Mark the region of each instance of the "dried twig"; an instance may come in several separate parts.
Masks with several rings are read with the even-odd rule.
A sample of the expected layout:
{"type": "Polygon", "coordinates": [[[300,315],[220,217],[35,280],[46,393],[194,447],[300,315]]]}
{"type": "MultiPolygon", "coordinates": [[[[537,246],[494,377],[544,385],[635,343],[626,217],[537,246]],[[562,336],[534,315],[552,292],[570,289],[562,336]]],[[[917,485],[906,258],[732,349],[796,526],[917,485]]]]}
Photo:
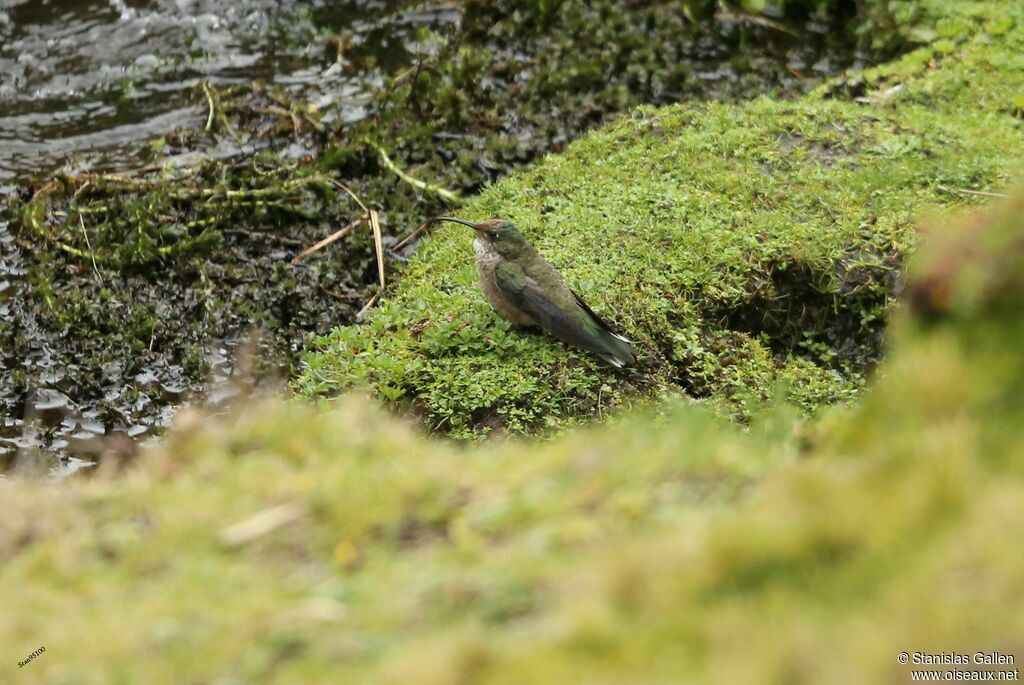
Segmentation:
{"type": "MultiPolygon", "coordinates": [[[[290,261],[293,265],[299,263],[309,255],[316,252],[346,235],[359,225],[366,221],[373,221],[370,211],[357,195],[353,191],[343,184],[333,179],[327,179],[330,183],[343,190],[353,199],[366,214],[368,216],[358,218],[351,221],[348,225],[306,249],[290,261]]],[[[378,252],[378,260],[381,256],[378,252]]],[[[374,231],[379,231],[379,227],[374,231]]]]}
{"type": "Polygon", "coordinates": [[[384,257],[381,231],[378,214],[375,210],[369,210],[370,223],[373,233],[378,267],[379,283],[382,291],[385,284],[384,257]]]}
{"type": "Polygon", "coordinates": [[[964,194],[995,198],[1006,198],[1010,196],[1006,194],[984,191],[980,191],[967,189],[951,188],[941,185],[937,185],[936,188],[950,194],[964,194]]]}
{"type": "Polygon", "coordinates": [[[355,318],[356,323],[360,323],[364,320],[365,316],[369,310],[379,299],[383,291],[382,289],[377,291],[357,314],[355,318]]]}
{"type": "Polygon", "coordinates": [[[382,232],[380,226],[378,213],[374,210],[369,209],[351,189],[344,185],[330,178],[331,183],[345,191],[363,210],[367,215],[366,220],[368,220],[373,231],[378,266],[378,270],[380,286],[382,290],[385,284],[384,267],[384,254],[382,240],[382,232]]]}
{"type": "Polygon", "coordinates": [[[326,131],[326,127],[321,123],[308,114],[302,113],[302,118],[306,120],[315,130],[322,133],[322,132],[326,131]]]}
{"type": "MultiPolygon", "coordinates": [[[[294,110],[276,106],[264,107],[255,108],[256,112],[275,115],[280,118],[278,119],[287,117],[291,122],[293,133],[294,140],[299,140],[302,125],[298,115],[294,110]]],[[[271,130],[273,126],[262,129],[267,131],[271,130]]]]}
{"type": "Polygon", "coordinates": [[[327,179],[335,186],[343,190],[369,215],[369,211],[366,206],[353,191],[343,184],[333,179],[327,179]]]}
{"type": "Polygon", "coordinates": [[[385,284],[384,255],[382,233],[378,212],[367,207],[353,191],[343,184],[333,179],[329,179],[332,184],[346,192],[366,213],[366,217],[355,220],[336,234],[311,247],[296,257],[292,263],[296,263],[309,254],[319,249],[340,237],[361,223],[368,221],[373,232],[378,269],[379,289],[364,306],[356,316],[356,321],[362,321],[365,314],[379,299],[384,290],[385,284]]]}
{"type": "Polygon", "coordinates": [[[249,543],[299,519],[306,514],[307,510],[304,505],[296,502],[290,502],[259,512],[245,520],[220,530],[220,538],[223,543],[230,546],[237,546],[249,543]]]}
{"type": "Polygon", "coordinates": [[[100,284],[103,285],[103,280],[98,268],[94,251],[90,242],[81,212],[78,216],[81,230],[87,246],[89,250],[89,254],[94,271],[100,284]]]}
{"type": "Polygon", "coordinates": [[[291,260],[291,265],[296,265],[312,254],[343,237],[352,231],[352,230],[366,221],[362,216],[350,222],[346,226],[304,250],[291,260]]]}
{"type": "Polygon", "coordinates": [[[421,235],[426,232],[426,228],[434,221],[431,218],[419,225],[412,233],[411,233],[403,239],[391,249],[395,252],[399,251],[421,235]]]}

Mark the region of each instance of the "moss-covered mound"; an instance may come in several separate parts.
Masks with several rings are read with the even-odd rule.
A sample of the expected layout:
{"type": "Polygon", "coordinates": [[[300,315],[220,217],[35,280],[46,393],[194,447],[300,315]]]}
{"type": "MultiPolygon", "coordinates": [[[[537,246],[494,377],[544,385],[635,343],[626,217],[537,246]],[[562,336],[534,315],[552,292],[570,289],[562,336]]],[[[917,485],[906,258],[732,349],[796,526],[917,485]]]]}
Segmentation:
{"type": "Polygon", "coordinates": [[[464,213],[469,218],[500,216],[514,220],[592,306],[636,340],[642,361],[639,375],[615,374],[595,360],[543,337],[515,334],[490,309],[476,285],[468,230],[437,229],[399,285],[363,327],[339,328],[316,343],[295,386],[305,395],[329,394],[350,386],[368,387],[385,399],[406,402],[433,426],[458,436],[499,428],[528,432],[599,414],[627,399],[678,388],[742,412],[782,388],[805,409],[850,397],[876,361],[902,261],[914,243],[913,217],[926,208],[970,201],[972,191],[1004,187],[1024,148],[1018,98],[1024,90],[1024,9],[1017,6],[934,1],[902,19],[929,43],[891,65],[848,76],[799,101],[758,100],[738,105],[710,103],[641,110],[579,141],[530,172],[507,179],[484,192],[464,213]]]}
{"type": "Polygon", "coordinates": [[[990,218],[941,228],[938,244],[921,263],[881,381],[856,408],[837,408],[809,427],[784,411],[756,417],[748,432],[703,407],[680,406],[657,417],[634,416],[543,444],[510,442],[463,449],[421,437],[354,399],[333,413],[278,403],[249,408],[233,421],[182,416],[166,443],[125,476],[53,485],[24,480],[0,482],[0,597],[0,681],[62,685],[122,683],[622,683],[907,683],[912,666],[900,666],[898,654],[999,652],[1020,657],[1024,639],[1019,599],[1024,583],[1023,520],[1024,384],[1024,194],[990,218]],[[20,671],[16,665],[42,646],[46,649],[20,671]]]}

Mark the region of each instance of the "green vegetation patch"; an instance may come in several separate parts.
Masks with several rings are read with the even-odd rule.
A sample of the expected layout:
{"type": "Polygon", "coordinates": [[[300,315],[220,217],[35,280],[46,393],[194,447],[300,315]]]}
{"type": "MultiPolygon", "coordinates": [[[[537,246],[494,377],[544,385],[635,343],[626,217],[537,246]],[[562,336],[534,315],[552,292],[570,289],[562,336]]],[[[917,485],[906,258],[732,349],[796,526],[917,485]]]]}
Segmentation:
{"type": "Polygon", "coordinates": [[[543,443],[511,441],[466,447],[424,437],[354,398],[330,413],[280,401],[250,406],[233,418],[208,419],[186,412],[161,446],[123,475],[107,463],[96,478],[55,485],[29,480],[0,481],[4,512],[0,520],[0,674],[48,685],[187,682],[380,683],[872,683],[910,680],[899,652],[1020,653],[1024,632],[1019,599],[1024,570],[1021,535],[1024,363],[1024,194],[986,218],[941,225],[915,273],[881,381],[854,408],[835,408],[810,425],[784,409],[758,415],[746,431],[705,407],[663,406],[661,415],[629,415],[543,443]],[[47,650],[21,671],[15,665],[42,646],[47,650]]]}
{"type": "Polygon", "coordinates": [[[742,104],[712,103],[641,109],[577,142],[532,170],[497,183],[470,204],[463,216],[478,219],[496,216],[512,219],[592,306],[638,343],[640,372],[620,374],[547,338],[514,333],[489,308],[475,282],[470,234],[455,227],[437,228],[396,289],[362,327],[341,327],[314,343],[295,386],[304,395],[329,394],[350,386],[369,388],[384,399],[406,403],[436,428],[461,437],[498,427],[521,433],[571,423],[640,397],[680,389],[744,415],[750,407],[783,393],[806,410],[852,397],[878,359],[903,260],[915,243],[914,218],[922,209],[978,200],[970,191],[1004,187],[1019,163],[1024,135],[1016,102],[1024,88],[1020,59],[1024,22],[1021,9],[935,2],[904,16],[907,27],[936,26],[931,42],[890,65],[848,75],[795,102],[761,99],[742,104]],[[950,16],[961,17],[953,32],[950,16]]]}
{"type": "Polygon", "coordinates": [[[241,232],[307,221],[337,217],[337,207],[327,208],[339,192],[316,168],[285,164],[270,156],[225,168],[209,162],[187,172],[147,178],[97,174],[58,177],[34,191],[30,199],[16,208],[16,219],[25,232],[24,244],[56,248],[87,263],[125,270],[138,270],[160,261],[167,262],[173,257],[207,255],[223,242],[223,229],[241,232]]]}
{"type": "Polygon", "coordinates": [[[354,385],[375,388],[385,399],[407,399],[435,425],[459,436],[497,424],[519,432],[598,413],[637,393],[679,386],[695,397],[717,397],[737,409],[772,396],[780,381],[804,408],[850,397],[879,355],[885,322],[903,258],[914,243],[914,216],[926,206],[957,200],[937,187],[1003,186],[1024,136],[1012,121],[950,117],[918,107],[897,110],[836,101],[759,102],[739,106],[715,104],[640,111],[572,146],[566,153],[488,190],[465,214],[472,219],[499,216],[513,220],[591,305],[635,340],[641,357],[639,376],[615,373],[595,360],[544,337],[515,333],[491,311],[477,286],[469,231],[437,229],[398,287],[362,327],[339,328],[317,342],[295,387],[305,394],[321,394],[354,385]]]}

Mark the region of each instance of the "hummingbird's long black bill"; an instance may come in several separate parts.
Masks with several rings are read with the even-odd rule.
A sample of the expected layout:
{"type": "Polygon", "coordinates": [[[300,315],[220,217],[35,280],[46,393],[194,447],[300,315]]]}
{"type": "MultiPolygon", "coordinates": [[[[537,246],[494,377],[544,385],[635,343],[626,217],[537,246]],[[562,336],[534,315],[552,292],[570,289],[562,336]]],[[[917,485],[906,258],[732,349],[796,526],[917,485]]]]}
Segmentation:
{"type": "Polygon", "coordinates": [[[472,228],[475,230],[482,230],[479,225],[479,224],[465,220],[452,217],[440,216],[439,217],[435,217],[430,221],[444,221],[456,223],[464,225],[472,228]]]}

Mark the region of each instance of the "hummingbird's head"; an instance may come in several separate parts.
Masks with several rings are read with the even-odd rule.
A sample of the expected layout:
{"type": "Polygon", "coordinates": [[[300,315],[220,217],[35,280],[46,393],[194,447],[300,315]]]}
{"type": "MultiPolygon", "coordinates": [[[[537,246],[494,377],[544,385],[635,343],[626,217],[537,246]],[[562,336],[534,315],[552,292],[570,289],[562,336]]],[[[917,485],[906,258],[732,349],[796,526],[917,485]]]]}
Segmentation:
{"type": "Polygon", "coordinates": [[[520,255],[524,250],[529,249],[529,244],[517,227],[512,222],[498,218],[478,223],[447,217],[436,217],[436,221],[448,221],[465,225],[474,229],[480,241],[503,257],[514,258],[520,255]]]}

